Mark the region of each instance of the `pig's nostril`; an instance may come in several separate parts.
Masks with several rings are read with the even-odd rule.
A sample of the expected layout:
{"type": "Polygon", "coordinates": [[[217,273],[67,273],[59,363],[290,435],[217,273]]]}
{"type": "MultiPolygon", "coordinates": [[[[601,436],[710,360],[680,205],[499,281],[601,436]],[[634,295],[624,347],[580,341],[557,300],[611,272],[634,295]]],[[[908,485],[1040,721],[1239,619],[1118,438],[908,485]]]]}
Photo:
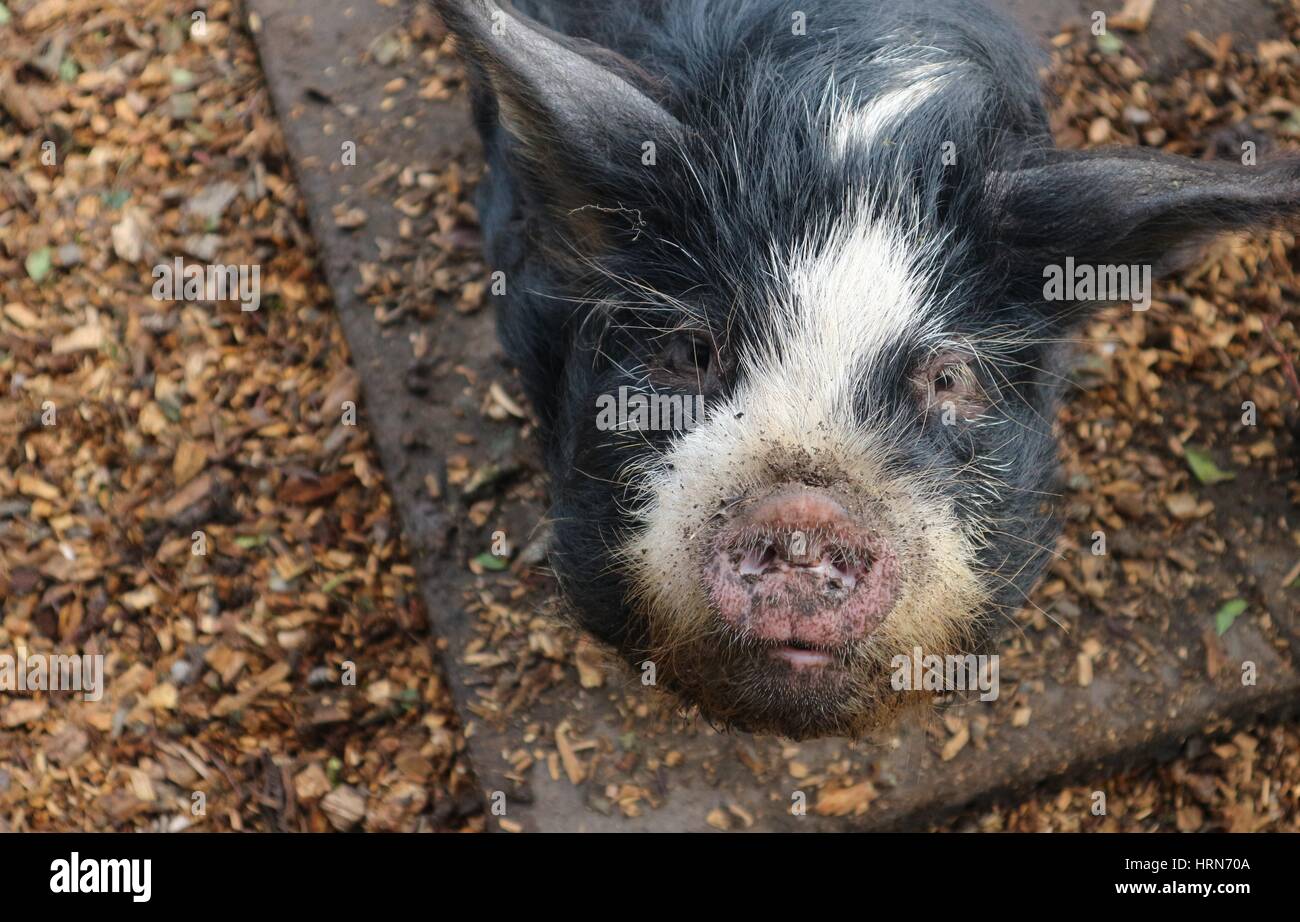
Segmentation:
{"type": "Polygon", "coordinates": [[[814,569],[824,578],[826,588],[832,592],[852,590],[867,569],[866,564],[857,560],[857,556],[844,549],[834,549],[822,557],[814,569]]]}
{"type": "Polygon", "coordinates": [[[839,573],[851,579],[855,579],[868,571],[872,563],[870,554],[864,550],[842,547],[836,547],[829,550],[825,558],[830,567],[839,573]]]}
{"type": "Polygon", "coordinates": [[[739,562],[739,574],[743,577],[760,577],[777,566],[777,551],[773,544],[768,543],[758,548],[747,551],[739,562]]]}

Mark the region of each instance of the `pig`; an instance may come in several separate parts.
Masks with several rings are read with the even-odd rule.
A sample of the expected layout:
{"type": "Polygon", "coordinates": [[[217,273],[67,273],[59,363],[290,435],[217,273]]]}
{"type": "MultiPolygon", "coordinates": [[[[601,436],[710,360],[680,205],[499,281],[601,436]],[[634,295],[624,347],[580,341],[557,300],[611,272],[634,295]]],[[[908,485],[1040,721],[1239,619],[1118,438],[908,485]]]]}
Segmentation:
{"type": "Polygon", "coordinates": [[[1040,53],[1002,15],[974,0],[538,0],[509,6],[489,0],[440,0],[436,4],[464,61],[487,166],[478,199],[488,265],[503,281],[498,330],[535,413],[549,479],[552,570],[575,623],[716,726],[796,738],[875,735],[935,693],[898,683],[899,658],[988,654],[1053,555],[1058,449],[1052,432],[1065,346],[1094,308],[1094,292],[1049,295],[1044,280],[1065,265],[1140,267],[1158,277],[1186,264],[1189,253],[1220,232],[1275,223],[1300,209],[1300,167],[1290,158],[1253,166],[1195,161],[1144,149],[1073,152],[1054,147],[1039,81],[1040,53]]]}

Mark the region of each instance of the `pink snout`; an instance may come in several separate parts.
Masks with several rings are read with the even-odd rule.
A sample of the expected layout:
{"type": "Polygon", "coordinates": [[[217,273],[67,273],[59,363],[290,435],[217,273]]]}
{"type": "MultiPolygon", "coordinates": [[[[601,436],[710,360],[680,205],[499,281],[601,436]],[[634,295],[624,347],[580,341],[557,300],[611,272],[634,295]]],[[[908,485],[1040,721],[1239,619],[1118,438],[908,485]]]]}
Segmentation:
{"type": "Polygon", "coordinates": [[[897,555],[878,529],[851,513],[828,492],[801,486],[784,487],[752,504],[723,528],[714,541],[713,554],[705,569],[705,584],[722,619],[742,633],[767,642],[826,650],[837,648],[866,637],[882,623],[895,603],[899,584],[897,555]]]}

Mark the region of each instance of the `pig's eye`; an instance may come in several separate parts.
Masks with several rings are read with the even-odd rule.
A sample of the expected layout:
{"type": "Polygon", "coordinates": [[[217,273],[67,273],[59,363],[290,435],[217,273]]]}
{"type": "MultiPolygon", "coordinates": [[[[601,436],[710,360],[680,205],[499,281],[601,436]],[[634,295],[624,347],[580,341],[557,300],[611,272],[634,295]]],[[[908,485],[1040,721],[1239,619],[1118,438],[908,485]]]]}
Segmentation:
{"type": "Polygon", "coordinates": [[[918,397],[926,410],[954,414],[959,418],[972,419],[980,415],[988,408],[989,400],[972,367],[972,357],[964,353],[949,351],[932,357],[921,369],[914,381],[918,397]]]}
{"type": "Polygon", "coordinates": [[[679,388],[695,390],[708,395],[720,386],[719,364],[714,346],[707,336],[693,333],[674,336],[665,342],[651,364],[651,377],[659,383],[679,388]]]}

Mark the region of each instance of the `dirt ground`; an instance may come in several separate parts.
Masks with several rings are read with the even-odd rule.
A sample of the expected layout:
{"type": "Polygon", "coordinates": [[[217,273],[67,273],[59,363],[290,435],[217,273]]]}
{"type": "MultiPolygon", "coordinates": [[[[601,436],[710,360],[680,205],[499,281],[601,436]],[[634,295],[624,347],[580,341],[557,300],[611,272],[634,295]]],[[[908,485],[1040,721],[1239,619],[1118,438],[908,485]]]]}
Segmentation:
{"type": "MultiPolygon", "coordinates": [[[[0,528],[0,651],[72,649],[105,655],[109,690],[98,703],[51,695],[0,696],[0,829],[480,830],[485,823],[446,686],[424,641],[426,616],[363,416],[355,426],[332,410],[358,393],[240,6],[228,1],[0,0],[0,528]],[[149,267],[181,252],[195,259],[261,265],[262,307],[156,301],[149,267]],[[356,684],[339,681],[352,663],[356,684]]],[[[1244,387],[1278,432],[1296,418],[1292,357],[1298,354],[1294,237],[1281,233],[1263,242],[1229,247],[1167,298],[1201,322],[1180,324],[1158,310],[1145,328],[1107,316],[1088,335],[1123,375],[1096,368],[1062,423],[1085,445],[1108,440],[1114,450],[1066,457],[1079,490],[1125,480],[1105,466],[1146,464],[1149,431],[1212,448],[1219,465],[1288,482],[1295,503],[1294,441],[1227,442],[1222,418],[1200,422],[1206,393],[1244,387]],[[1157,378],[1177,369],[1196,388],[1164,396],[1157,378]],[[1111,425],[1124,414],[1148,414],[1146,429],[1111,425]]],[[[1239,50],[1202,38],[1195,70],[1146,85],[1123,52],[1075,34],[1058,46],[1056,127],[1063,144],[1146,143],[1196,155],[1251,137],[1266,145],[1300,146],[1300,58],[1290,41],[1239,50]]],[[[956,829],[1300,830],[1300,724],[1208,728],[1171,762],[979,809],[943,826],[956,829]],[[1085,822],[1094,790],[1108,793],[1105,823],[1085,822]]],[[[1122,489],[1092,500],[1117,515],[1174,521],[1205,513],[1183,507],[1191,476],[1183,472],[1160,497],[1122,489]]],[[[1132,572],[1054,573],[1061,586],[1078,581],[1097,599],[1142,576],[1140,559],[1132,572]]],[[[1294,7],[1280,13],[1280,31],[1300,39],[1300,21],[1294,7]]]]}

